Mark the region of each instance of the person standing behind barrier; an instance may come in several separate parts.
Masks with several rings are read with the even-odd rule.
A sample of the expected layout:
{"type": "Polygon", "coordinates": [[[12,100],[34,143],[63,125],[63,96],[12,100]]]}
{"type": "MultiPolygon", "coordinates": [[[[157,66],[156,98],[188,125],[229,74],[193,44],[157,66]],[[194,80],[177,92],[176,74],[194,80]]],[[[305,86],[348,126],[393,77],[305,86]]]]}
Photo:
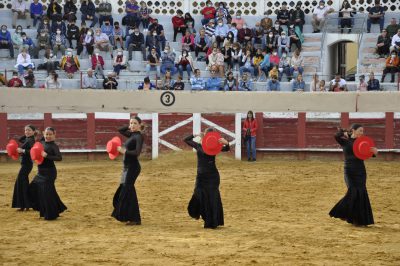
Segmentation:
{"type": "Polygon", "coordinates": [[[255,120],[254,113],[250,110],[249,110],[246,118],[243,125],[243,128],[245,139],[244,139],[246,146],[247,155],[248,161],[256,161],[256,134],[258,127],[257,121],[255,120]]]}
{"type": "Polygon", "coordinates": [[[369,12],[367,22],[367,32],[370,33],[371,28],[371,24],[379,24],[380,26],[380,31],[381,33],[384,27],[384,17],[385,13],[384,11],[384,7],[380,6],[380,0],[375,0],[375,6],[370,8],[369,7],[369,12]]]}
{"type": "Polygon", "coordinates": [[[115,219],[122,222],[126,222],[126,225],[141,225],[141,220],[139,206],[136,192],[134,184],[141,171],[141,167],[138,158],[142,150],[143,142],[143,136],[141,132],[143,129],[141,118],[137,117],[132,117],[128,126],[121,127],[118,132],[129,139],[125,141],[124,145],[117,148],[119,153],[123,154],[123,172],[122,172],[120,184],[114,196],[113,201],[114,210],[113,210],[112,215],[115,219]]]}
{"type": "Polygon", "coordinates": [[[326,6],[325,7],[325,2],[326,1],[322,0],[320,1],[319,2],[319,6],[314,8],[312,20],[312,25],[314,30],[313,33],[319,33],[323,28],[327,17],[330,12],[331,14],[334,10],[333,8],[326,6]]]}

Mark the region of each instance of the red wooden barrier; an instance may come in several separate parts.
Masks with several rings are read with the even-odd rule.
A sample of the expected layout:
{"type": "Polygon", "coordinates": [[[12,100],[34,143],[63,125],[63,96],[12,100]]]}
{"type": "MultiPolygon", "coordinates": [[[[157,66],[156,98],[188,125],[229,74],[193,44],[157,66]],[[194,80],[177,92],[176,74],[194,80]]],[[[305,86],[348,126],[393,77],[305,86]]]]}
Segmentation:
{"type": "MultiPolygon", "coordinates": [[[[93,113],[87,113],[87,122],[86,120],[87,126],[87,148],[90,149],[94,149],[96,148],[95,127],[95,114],[93,113]]],[[[94,153],[89,153],[88,155],[88,159],[90,160],[94,160],[95,157],[94,153]]]]}
{"type": "Polygon", "coordinates": [[[6,146],[8,141],[8,128],[7,113],[0,113],[0,149],[5,149],[6,146]]]}
{"type": "Polygon", "coordinates": [[[52,125],[52,114],[50,113],[44,113],[44,130],[47,127],[51,127],[52,125]]]}
{"type": "Polygon", "coordinates": [[[349,128],[349,113],[341,113],[341,127],[344,128],[349,128]]]}

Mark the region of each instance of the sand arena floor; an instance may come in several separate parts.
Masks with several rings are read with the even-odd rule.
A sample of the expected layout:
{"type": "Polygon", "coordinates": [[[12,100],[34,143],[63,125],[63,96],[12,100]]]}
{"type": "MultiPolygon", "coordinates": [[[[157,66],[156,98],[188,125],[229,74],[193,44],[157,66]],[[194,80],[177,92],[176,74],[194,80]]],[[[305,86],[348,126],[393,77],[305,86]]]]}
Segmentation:
{"type": "Polygon", "coordinates": [[[202,229],[202,221],[193,220],[188,216],[186,208],[193,189],[195,177],[195,154],[191,152],[165,154],[157,161],[142,161],[142,172],[136,184],[142,216],[142,226],[127,226],[111,218],[113,194],[118,187],[121,161],[66,161],[57,164],[59,172],[56,187],[62,199],[69,209],[57,221],[46,221],[39,219],[37,211],[19,212],[10,208],[14,182],[19,168],[18,163],[0,163],[0,263],[7,265],[183,265],[393,265],[400,265],[400,162],[386,162],[375,159],[367,161],[368,189],[376,224],[368,228],[357,228],[328,216],[329,209],[346,193],[343,179],[342,162],[329,160],[295,161],[287,159],[272,159],[252,163],[236,161],[229,157],[219,156],[218,161],[221,177],[221,191],[225,212],[225,226],[217,230],[202,229]]]}

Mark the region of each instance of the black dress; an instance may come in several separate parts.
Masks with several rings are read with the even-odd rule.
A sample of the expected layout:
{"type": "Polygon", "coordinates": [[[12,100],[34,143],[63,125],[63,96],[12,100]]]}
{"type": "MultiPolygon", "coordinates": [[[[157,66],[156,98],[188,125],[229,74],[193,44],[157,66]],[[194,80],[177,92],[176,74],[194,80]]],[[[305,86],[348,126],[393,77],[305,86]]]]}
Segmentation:
{"type": "Polygon", "coordinates": [[[367,225],[374,224],[374,220],[366,186],[366,180],[367,176],[364,161],[357,158],[353,152],[353,144],[355,140],[354,138],[345,139],[343,132],[338,132],[335,136],[336,141],[342,146],[345,157],[344,172],[346,184],[348,188],[346,195],[333,207],[329,214],[332,217],[339,218],[355,225],[367,225]]]}
{"type": "Polygon", "coordinates": [[[139,132],[130,132],[127,126],[119,129],[120,133],[128,138],[124,144],[126,151],[124,155],[123,162],[124,167],[122,172],[120,185],[115,194],[113,200],[114,209],[112,213],[112,216],[119,221],[124,222],[133,222],[140,223],[141,221],[139,206],[136,191],[134,185],[136,180],[140,173],[141,167],[138,158],[141,152],[143,143],[143,135],[139,132]]]}
{"type": "Polygon", "coordinates": [[[29,194],[33,209],[40,212],[40,216],[47,220],[54,220],[67,208],[60,199],[55,187],[55,182],[57,175],[57,170],[53,161],[61,161],[62,157],[58,146],[53,141],[47,142],[42,141],[45,151],[47,155],[42,164],[38,165],[38,174],[34,178],[29,186],[29,194]]]}
{"type": "Polygon", "coordinates": [[[32,208],[29,198],[28,194],[29,180],[29,175],[33,167],[33,163],[30,156],[30,150],[34,144],[35,141],[34,136],[29,137],[23,136],[19,140],[22,144],[21,148],[25,150],[21,157],[21,167],[16,180],[14,188],[12,204],[12,208],[18,208],[22,209],[27,208],[32,208]]]}
{"type": "MultiPolygon", "coordinates": [[[[196,180],[194,192],[188,206],[188,212],[191,217],[197,219],[201,216],[204,221],[204,228],[216,228],[217,226],[224,225],[223,208],[219,190],[220,176],[215,163],[215,156],[211,156],[204,153],[202,145],[193,141],[194,136],[190,135],[184,139],[187,144],[195,149],[196,149],[198,162],[196,180]]],[[[222,151],[229,151],[229,145],[224,145],[222,151]]]]}

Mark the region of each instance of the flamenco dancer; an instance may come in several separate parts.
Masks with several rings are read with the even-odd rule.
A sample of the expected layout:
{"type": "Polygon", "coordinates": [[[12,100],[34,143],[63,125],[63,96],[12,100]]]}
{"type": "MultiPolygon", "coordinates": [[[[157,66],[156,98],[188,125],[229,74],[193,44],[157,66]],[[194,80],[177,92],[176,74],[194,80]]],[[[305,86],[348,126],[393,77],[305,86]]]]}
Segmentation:
{"type": "Polygon", "coordinates": [[[123,172],[122,172],[120,185],[115,194],[113,200],[114,209],[112,213],[112,216],[119,221],[124,222],[128,225],[141,225],[141,220],[139,206],[136,191],[134,186],[135,182],[141,171],[141,167],[138,158],[141,152],[143,143],[143,136],[141,132],[143,130],[142,125],[142,121],[138,116],[130,119],[129,127],[126,126],[119,129],[119,133],[128,138],[122,147],[118,146],[118,152],[124,155],[123,162],[123,172]]]}
{"type": "MultiPolygon", "coordinates": [[[[332,209],[329,214],[332,217],[339,218],[348,222],[356,226],[366,226],[374,223],[372,211],[366,186],[366,180],[367,176],[364,161],[355,156],[353,150],[353,142],[359,137],[363,136],[363,127],[359,124],[353,124],[351,127],[350,132],[340,129],[335,136],[336,141],[340,144],[343,150],[345,158],[344,170],[345,180],[348,189],[345,195],[332,209]]],[[[375,157],[378,152],[377,147],[371,147],[370,150],[375,157]]]]}
{"type": "Polygon", "coordinates": [[[19,211],[30,210],[28,209],[32,207],[29,198],[28,194],[29,180],[29,175],[33,167],[33,163],[30,156],[30,150],[35,142],[36,128],[31,125],[26,125],[24,129],[24,136],[19,138],[19,142],[23,144],[16,150],[21,156],[21,167],[16,180],[14,188],[12,203],[12,208],[18,208],[19,211]]]}
{"type": "MultiPolygon", "coordinates": [[[[183,139],[187,144],[195,149],[197,153],[197,174],[194,192],[188,206],[188,210],[189,214],[192,218],[199,219],[200,215],[204,221],[204,228],[208,228],[215,229],[219,226],[224,225],[223,208],[219,190],[220,180],[220,176],[215,163],[215,155],[209,155],[204,152],[202,145],[193,141],[195,135],[191,135],[183,139]]],[[[230,151],[229,143],[226,139],[220,138],[218,141],[223,144],[222,151],[230,151]]],[[[214,128],[207,128],[204,133],[213,132],[214,128]]]]}
{"type": "Polygon", "coordinates": [[[54,220],[58,218],[60,213],[67,209],[61,200],[55,188],[55,181],[57,177],[57,170],[54,162],[63,160],[58,146],[55,142],[56,133],[54,129],[55,128],[47,127],[44,132],[44,141],[41,142],[44,148],[41,154],[44,158],[42,163],[38,165],[38,173],[34,178],[29,186],[29,193],[33,209],[40,212],[40,217],[44,217],[45,220],[54,220]]]}

